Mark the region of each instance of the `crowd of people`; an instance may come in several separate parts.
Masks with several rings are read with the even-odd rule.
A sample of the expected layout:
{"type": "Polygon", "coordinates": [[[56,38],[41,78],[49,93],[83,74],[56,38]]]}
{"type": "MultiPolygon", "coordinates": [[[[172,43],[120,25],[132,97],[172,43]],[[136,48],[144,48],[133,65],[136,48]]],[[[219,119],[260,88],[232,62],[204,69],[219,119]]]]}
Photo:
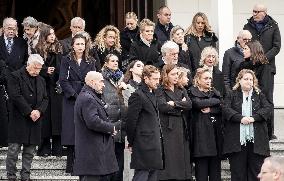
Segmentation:
{"type": "Polygon", "coordinates": [[[131,153],[130,168],[134,169],[133,181],[180,180],[192,180],[194,174],[197,181],[221,181],[221,159],[229,159],[232,181],[279,180],[284,180],[283,158],[276,159],[270,156],[269,140],[276,139],[274,132],[273,93],[274,77],[276,73],[275,58],[281,47],[281,38],[277,22],[267,14],[267,8],[261,4],[256,4],[253,8],[253,15],[239,32],[234,46],[226,51],[223,58],[222,71],[218,69],[219,61],[217,36],[210,25],[206,14],[199,12],[194,15],[191,25],[185,30],[179,25],[174,26],[171,22],[171,12],[169,7],[165,6],[160,7],[157,12],[157,23],[145,18],[139,22],[135,12],[128,12],[125,16],[125,28],[121,31],[113,25],[106,25],[93,39],[85,30],[85,21],[79,17],[74,17],[71,21],[70,29],[72,34],[66,39],[58,40],[52,26],[38,21],[32,17],[26,17],[22,23],[24,32],[23,39],[18,33],[17,21],[9,17],[4,19],[0,45],[0,145],[8,148],[6,162],[7,178],[11,181],[16,181],[16,164],[23,145],[21,180],[29,181],[31,165],[35,153],[42,157],[67,155],[66,172],[79,176],[81,181],[123,180],[124,160],[124,152],[127,148],[131,153]]]}

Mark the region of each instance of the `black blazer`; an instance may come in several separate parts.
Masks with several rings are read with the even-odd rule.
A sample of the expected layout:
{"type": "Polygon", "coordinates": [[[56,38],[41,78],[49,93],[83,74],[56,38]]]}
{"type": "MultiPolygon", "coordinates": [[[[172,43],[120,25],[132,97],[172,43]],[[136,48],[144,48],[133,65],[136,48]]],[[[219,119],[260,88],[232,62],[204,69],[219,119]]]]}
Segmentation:
{"type": "MultiPolygon", "coordinates": [[[[241,151],[240,136],[240,127],[241,119],[243,118],[242,113],[242,106],[243,96],[242,91],[240,89],[231,91],[226,95],[224,108],[223,109],[223,115],[225,122],[224,138],[223,153],[228,154],[241,151]]],[[[269,147],[269,143],[267,125],[267,121],[270,116],[273,109],[272,105],[268,101],[263,93],[258,93],[254,91],[251,98],[252,102],[252,117],[256,120],[253,124],[254,128],[254,153],[261,154],[259,155],[269,156],[270,152],[269,147]]]]}
{"type": "Polygon", "coordinates": [[[138,89],[138,90],[131,95],[128,102],[128,110],[126,124],[126,128],[127,136],[129,144],[132,148],[132,154],[130,166],[133,169],[154,170],[163,169],[162,148],[161,131],[158,106],[156,98],[154,94],[150,92],[146,84],[143,81],[138,89]]]}
{"type": "Polygon", "coordinates": [[[19,70],[12,73],[10,78],[8,82],[8,91],[11,104],[9,111],[9,130],[8,142],[11,143],[36,144],[41,144],[41,119],[47,107],[48,103],[48,99],[46,90],[46,86],[45,82],[43,78],[39,76],[36,77],[36,85],[37,89],[34,90],[29,80],[28,73],[25,66],[19,70]],[[41,118],[34,123],[30,117],[31,110],[39,110],[41,113],[41,118]],[[36,104],[34,104],[34,99],[36,99],[36,104]]]}

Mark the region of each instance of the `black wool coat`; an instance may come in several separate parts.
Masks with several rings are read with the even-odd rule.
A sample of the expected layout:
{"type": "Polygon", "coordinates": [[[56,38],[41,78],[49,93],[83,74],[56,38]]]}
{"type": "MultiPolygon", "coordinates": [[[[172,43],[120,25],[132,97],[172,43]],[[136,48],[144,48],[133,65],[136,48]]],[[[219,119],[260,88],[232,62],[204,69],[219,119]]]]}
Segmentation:
{"type": "Polygon", "coordinates": [[[138,39],[131,44],[129,55],[130,54],[130,59],[137,59],[143,62],[145,66],[146,65],[152,65],[157,64],[160,53],[161,46],[160,44],[154,36],[154,40],[151,43],[150,47],[148,46],[141,40],[140,35],[138,35],[137,38],[138,39]]]}
{"type": "Polygon", "coordinates": [[[275,57],[279,52],[281,48],[281,38],[280,31],[278,25],[278,23],[271,17],[267,15],[266,18],[267,18],[267,22],[260,32],[257,31],[253,22],[253,18],[248,19],[248,23],[244,25],[243,29],[250,31],[253,40],[258,40],[261,44],[263,47],[265,54],[269,61],[269,65],[270,65],[272,69],[271,68],[272,73],[276,74],[275,57]]]}
{"type": "Polygon", "coordinates": [[[44,139],[53,135],[61,135],[62,119],[62,101],[63,95],[61,94],[56,93],[56,82],[59,81],[59,77],[62,54],[56,54],[52,52],[48,53],[48,54],[40,74],[45,80],[46,82],[47,96],[48,94],[49,102],[48,107],[42,121],[42,135],[44,139]],[[55,70],[53,74],[49,74],[47,73],[48,67],[55,67],[55,70]]]}
{"type": "Polygon", "coordinates": [[[199,37],[197,37],[191,34],[186,36],[185,39],[186,43],[187,43],[190,54],[192,56],[193,66],[192,64],[193,70],[195,73],[196,69],[200,67],[199,64],[202,50],[206,47],[211,46],[216,48],[216,43],[218,40],[218,39],[215,34],[216,33],[206,32],[205,31],[205,36],[202,36],[199,41],[199,37]]]}
{"type": "Polygon", "coordinates": [[[37,145],[41,143],[41,120],[43,116],[48,105],[48,99],[46,90],[46,86],[45,82],[43,78],[39,76],[36,77],[36,90],[34,90],[30,82],[28,72],[26,71],[26,67],[22,67],[21,69],[12,73],[10,78],[8,82],[8,87],[9,97],[11,104],[9,110],[9,129],[8,142],[11,143],[32,144],[37,145]],[[42,116],[34,123],[30,117],[31,110],[39,110],[42,116]]]}
{"type": "Polygon", "coordinates": [[[192,115],[191,120],[193,135],[192,152],[194,157],[218,156],[221,156],[222,142],[222,128],[221,105],[222,102],[220,93],[215,89],[205,93],[201,91],[196,87],[191,87],[189,93],[190,93],[190,97],[192,101],[192,115]],[[203,113],[200,109],[210,107],[210,113],[203,113]]]}
{"type": "Polygon", "coordinates": [[[98,96],[91,87],[85,85],[82,90],[77,99],[75,105],[75,121],[75,159],[74,166],[73,170],[75,175],[105,175],[113,173],[118,171],[118,166],[117,161],[115,156],[114,145],[114,141],[112,135],[114,128],[114,124],[111,123],[108,117],[108,115],[105,109],[105,104],[98,96]]]}
{"type": "Polygon", "coordinates": [[[137,40],[137,37],[139,33],[139,29],[137,25],[136,29],[133,30],[129,30],[126,26],[120,33],[120,42],[122,50],[122,61],[126,61],[130,58],[129,53],[131,45],[131,43],[137,40]]]}
{"type": "Polygon", "coordinates": [[[65,56],[69,54],[71,52],[72,48],[71,44],[72,42],[72,36],[69,36],[69,37],[62,40],[60,40],[61,46],[62,44],[63,52],[63,56],[65,56]]]}
{"type": "Polygon", "coordinates": [[[75,132],[74,123],[74,107],[75,101],[82,88],[84,84],[84,80],[86,75],[89,71],[95,71],[95,63],[92,61],[88,62],[84,59],[81,60],[81,64],[78,66],[77,62],[69,55],[63,57],[61,61],[61,65],[59,79],[63,92],[62,115],[62,128],[61,137],[62,145],[74,145],[74,136],[75,132]]]}
{"type": "Polygon", "coordinates": [[[166,180],[170,179],[183,180],[187,180],[191,178],[191,165],[190,158],[189,135],[188,131],[189,129],[187,112],[192,108],[192,104],[190,99],[187,94],[187,91],[183,88],[175,87],[174,91],[169,90],[161,86],[156,93],[158,101],[158,104],[163,135],[163,143],[165,163],[165,169],[159,172],[159,180],[166,180]],[[171,106],[166,102],[174,100],[175,106],[171,106]],[[181,100],[186,97],[186,102],[181,100]]]}
{"type": "Polygon", "coordinates": [[[166,41],[170,40],[170,33],[172,28],[174,27],[172,23],[169,23],[168,25],[168,29],[167,31],[164,25],[163,25],[158,21],[155,27],[154,33],[157,35],[157,38],[160,44],[163,45],[166,41]]]}
{"type": "Polygon", "coordinates": [[[126,129],[127,137],[129,144],[132,148],[132,151],[130,167],[133,169],[154,170],[163,169],[163,159],[162,138],[157,100],[154,94],[150,92],[146,84],[142,82],[138,89],[133,93],[131,95],[128,102],[128,108],[126,124],[126,129]]]}
{"type": "MultiPolygon", "coordinates": [[[[241,150],[240,135],[240,127],[241,119],[243,118],[242,113],[242,108],[243,94],[239,87],[239,89],[231,91],[230,93],[226,95],[224,108],[223,109],[223,116],[225,121],[224,134],[224,138],[223,153],[228,154],[242,151],[241,150]]],[[[256,122],[253,123],[254,129],[254,147],[253,152],[260,155],[266,156],[270,156],[269,142],[267,125],[267,121],[273,108],[271,104],[268,101],[264,94],[255,92],[254,90],[251,98],[252,104],[252,116],[256,122]]]]}
{"type": "Polygon", "coordinates": [[[217,66],[213,67],[213,73],[212,77],[213,75],[212,85],[221,95],[223,98],[225,94],[226,93],[224,81],[224,77],[223,73],[219,70],[217,66]]]}
{"type": "Polygon", "coordinates": [[[225,86],[228,91],[232,89],[232,88],[235,84],[236,78],[239,72],[238,71],[240,63],[244,61],[244,57],[243,54],[240,49],[236,46],[225,51],[223,59],[222,70],[224,76],[224,80],[225,86]]]}
{"type": "Polygon", "coordinates": [[[0,60],[0,121],[1,119],[0,124],[0,146],[8,146],[7,140],[8,136],[8,110],[7,103],[8,105],[7,96],[7,87],[5,77],[6,65],[4,61],[2,60],[0,60]]]}

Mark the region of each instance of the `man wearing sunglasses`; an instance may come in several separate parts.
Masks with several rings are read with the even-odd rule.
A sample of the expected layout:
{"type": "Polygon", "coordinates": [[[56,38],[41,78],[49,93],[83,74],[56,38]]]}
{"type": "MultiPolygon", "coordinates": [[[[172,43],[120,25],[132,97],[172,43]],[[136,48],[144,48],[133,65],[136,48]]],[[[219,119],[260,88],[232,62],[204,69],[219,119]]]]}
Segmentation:
{"type": "MultiPolygon", "coordinates": [[[[267,96],[268,100],[273,104],[274,77],[275,73],[276,75],[275,56],[279,53],[281,46],[281,37],[279,29],[278,24],[272,17],[267,14],[267,8],[262,4],[256,4],[253,8],[253,16],[249,19],[247,24],[245,24],[243,29],[248,30],[251,32],[252,36],[252,40],[258,40],[261,44],[262,45],[265,52],[265,54],[269,61],[269,65],[271,66],[271,74],[272,80],[270,81],[271,87],[270,85],[271,88],[267,96]]],[[[270,139],[274,139],[278,138],[274,135],[274,113],[272,113],[271,120],[268,124],[268,130],[270,139]]]]}

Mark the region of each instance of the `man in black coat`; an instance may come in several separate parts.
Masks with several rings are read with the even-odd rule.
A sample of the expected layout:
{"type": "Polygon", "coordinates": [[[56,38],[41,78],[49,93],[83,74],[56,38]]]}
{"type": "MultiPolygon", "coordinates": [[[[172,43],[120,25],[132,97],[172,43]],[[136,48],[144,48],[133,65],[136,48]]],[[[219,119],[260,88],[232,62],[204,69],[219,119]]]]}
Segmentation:
{"type": "Polygon", "coordinates": [[[30,179],[30,169],[36,147],[41,141],[41,118],[47,107],[48,101],[45,82],[43,78],[38,75],[44,62],[41,56],[37,54],[31,54],[27,62],[27,65],[12,73],[8,81],[8,91],[11,105],[9,111],[9,130],[8,141],[9,145],[7,155],[6,164],[7,176],[8,180],[16,180],[16,170],[17,172],[16,164],[21,147],[23,144],[22,162],[21,179],[26,181],[30,179]]]}
{"type": "Polygon", "coordinates": [[[158,21],[155,27],[155,31],[154,31],[157,36],[158,40],[162,46],[167,40],[170,40],[170,34],[172,27],[173,29],[173,25],[171,22],[171,13],[170,9],[166,6],[161,6],[158,10],[157,16],[158,20],[158,21]]]}
{"type": "Polygon", "coordinates": [[[158,87],[159,83],[160,75],[159,70],[155,67],[151,65],[146,65],[143,70],[141,86],[139,87],[137,91],[133,93],[129,99],[128,104],[128,109],[126,125],[126,129],[129,146],[132,150],[130,168],[135,169],[133,181],[157,181],[157,170],[164,169],[163,160],[162,137],[157,100],[154,91],[158,87]]]}
{"type": "Polygon", "coordinates": [[[71,46],[72,38],[76,33],[81,32],[85,30],[85,20],[80,17],[74,17],[71,21],[70,29],[72,33],[71,36],[68,37],[62,40],[60,40],[61,46],[62,44],[63,52],[63,56],[68,54],[71,50],[72,48],[71,46]]]}
{"type": "MultiPolygon", "coordinates": [[[[253,16],[249,19],[247,24],[245,24],[243,29],[249,30],[251,32],[252,36],[252,40],[258,40],[261,44],[263,47],[266,56],[268,60],[271,67],[271,80],[269,80],[270,86],[271,88],[268,94],[269,95],[266,95],[269,102],[273,104],[274,79],[274,75],[276,74],[275,57],[279,52],[281,47],[281,38],[280,31],[278,25],[278,24],[271,16],[267,15],[267,8],[262,4],[256,4],[253,9],[253,16]]],[[[271,119],[268,124],[269,134],[270,139],[274,139],[278,138],[274,135],[274,111],[273,111],[271,119]]]]}
{"type": "Polygon", "coordinates": [[[109,120],[106,110],[106,104],[102,101],[101,97],[104,85],[104,80],[102,74],[94,71],[87,72],[85,79],[86,85],[82,89],[76,100],[74,109],[75,111],[74,115],[75,123],[75,161],[73,169],[75,175],[80,175],[80,181],[91,181],[108,180],[109,175],[119,170],[115,155],[113,135],[117,134],[116,125],[109,120]]]}
{"type": "Polygon", "coordinates": [[[18,27],[17,26],[17,21],[12,18],[5,18],[3,21],[3,34],[0,38],[0,60],[2,64],[2,80],[3,80],[0,84],[0,122],[0,145],[7,146],[7,138],[8,134],[7,130],[8,122],[8,106],[7,108],[8,101],[6,97],[7,91],[7,82],[11,72],[15,71],[21,68],[25,64],[28,54],[28,50],[26,42],[23,39],[16,36],[18,27]]]}

